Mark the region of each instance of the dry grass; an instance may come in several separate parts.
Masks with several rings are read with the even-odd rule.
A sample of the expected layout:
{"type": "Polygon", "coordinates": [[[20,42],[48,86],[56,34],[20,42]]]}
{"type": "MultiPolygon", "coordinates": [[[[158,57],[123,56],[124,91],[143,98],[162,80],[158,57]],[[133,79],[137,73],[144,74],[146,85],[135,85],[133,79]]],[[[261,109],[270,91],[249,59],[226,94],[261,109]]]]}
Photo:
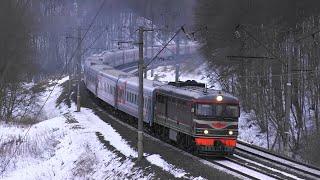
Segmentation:
{"type": "Polygon", "coordinates": [[[85,147],[85,152],[80,155],[79,159],[75,162],[75,166],[72,170],[74,177],[78,177],[81,179],[89,179],[92,174],[93,172],[94,174],[94,167],[98,162],[96,155],[93,153],[88,144],[85,147]]]}
{"type": "MultiPolygon", "coordinates": [[[[27,158],[31,158],[30,157],[35,159],[52,156],[54,153],[54,149],[59,142],[56,139],[56,135],[54,132],[55,130],[35,132],[35,133],[31,130],[29,135],[25,137],[25,131],[20,131],[24,133],[19,134],[9,135],[3,134],[0,138],[0,171],[11,169],[15,169],[17,165],[18,159],[20,163],[22,158],[27,158]]],[[[12,131],[19,129],[13,127],[12,131]]],[[[27,163],[26,161],[21,163],[27,163]]]]}

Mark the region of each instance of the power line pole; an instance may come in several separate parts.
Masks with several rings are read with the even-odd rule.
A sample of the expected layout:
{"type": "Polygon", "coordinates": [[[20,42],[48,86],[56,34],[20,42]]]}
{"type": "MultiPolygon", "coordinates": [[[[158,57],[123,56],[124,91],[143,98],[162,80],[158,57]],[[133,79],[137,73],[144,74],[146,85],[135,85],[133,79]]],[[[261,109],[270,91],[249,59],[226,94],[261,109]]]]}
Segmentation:
{"type": "MultiPolygon", "coordinates": [[[[148,55],[148,38],[147,34],[144,34],[144,38],[145,36],[144,41],[144,48],[145,46],[144,57],[146,57],[147,59],[148,55]]],[[[147,78],[147,70],[145,67],[144,72],[144,78],[147,78]]]]}
{"type": "Polygon", "coordinates": [[[81,99],[80,92],[81,73],[81,30],[79,26],[78,28],[78,53],[77,62],[78,60],[77,64],[76,69],[77,67],[77,112],[80,112],[81,108],[80,110],[81,105],[80,104],[81,99]]]}
{"type": "Polygon", "coordinates": [[[143,52],[143,34],[144,30],[143,27],[139,27],[139,67],[138,65],[139,73],[139,97],[138,95],[139,101],[138,112],[139,116],[138,125],[138,145],[137,143],[138,149],[138,161],[142,160],[143,156],[143,106],[144,102],[143,95],[143,71],[144,67],[143,52]]]}
{"type": "Polygon", "coordinates": [[[289,54],[287,66],[287,74],[288,72],[286,88],[287,88],[286,98],[285,109],[285,120],[283,125],[284,129],[284,148],[286,151],[289,150],[288,147],[289,142],[288,141],[289,134],[290,116],[291,103],[292,103],[291,99],[292,89],[292,61],[294,50],[294,43],[293,34],[291,30],[289,38],[289,54]]]}
{"type": "Polygon", "coordinates": [[[146,69],[148,65],[150,65],[157,57],[168,45],[176,36],[182,29],[183,25],[174,35],[164,46],[146,65],[144,64],[143,53],[143,33],[146,31],[153,31],[153,29],[144,29],[144,28],[140,26],[139,29],[139,43],[138,41],[139,47],[139,63],[138,67],[139,81],[139,86],[138,105],[138,144],[137,142],[138,150],[138,161],[142,160],[143,156],[143,110],[144,106],[143,87],[143,79],[144,69],[146,69]]]}
{"type": "MultiPolygon", "coordinates": [[[[180,51],[180,37],[178,34],[176,44],[176,54],[175,58],[176,56],[176,61],[179,61],[180,51]]],[[[179,81],[179,77],[180,71],[179,73],[180,69],[180,64],[176,62],[175,73],[175,82],[178,82],[179,81]]]]}
{"type": "Polygon", "coordinates": [[[71,62],[69,62],[68,56],[69,48],[68,37],[69,39],[68,35],[66,38],[66,50],[65,54],[66,62],[66,67],[67,73],[69,77],[68,86],[68,99],[70,98],[71,90],[72,81],[71,72],[71,62]]]}
{"type": "Polygon", "coordinates": [[[142,160],[143,156],[143,112],[144,106],[143,87],[144,69],[146,69],[145,65],[144,64],[144,56],[143,49],[144,43],[143,36],[145,31],[154,31],[151,29],[144,29],[141,25],[139,28],[139,43],[138,41],[139,47],[139,63],[138,67],[139,75],[139,82],[138,109],[138,145],[137,143],[138,149],[138,161],[142,160]]]}

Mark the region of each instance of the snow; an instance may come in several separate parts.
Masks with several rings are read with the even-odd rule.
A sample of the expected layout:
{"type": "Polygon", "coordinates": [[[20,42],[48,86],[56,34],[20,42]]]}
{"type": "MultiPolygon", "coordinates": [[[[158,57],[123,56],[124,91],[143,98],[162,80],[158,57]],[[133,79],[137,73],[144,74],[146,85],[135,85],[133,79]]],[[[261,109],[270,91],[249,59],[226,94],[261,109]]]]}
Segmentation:
{"type": "Polygon", "coordinates": [[[160,155],[156,154],[151,155],[147,156],[147,160],[151,163],[160,167],[162,167],[162,169],[172,174],[177,178],[181,178],[185,176],[183,175],[186,175],[186,172],[184,170],[175,168],[173,165],[169,164],[164,160],[162,159],[160,155]]]}
{"type": "MultiPolygon", "coordinates": [[[[221,90],[221,85],[217,82],[212,82],[212,78],[211,80],[208,75],[213,73],[206,70],[205,71],[206,63],[204,63],[196,66],[198,66],[197,68],[191,67],[186,64],[181,64],[180,67],[180,73],[179,80],[182,81],[190,80],[194,80],[198,82],[204,83],[208,85],[208,87],[212,87],[217,90],[221,90]]],[[[147,73],[147,79],[154,80],[156,80],[164,82],[168,82],[175,81],[175,66],[169,65],[165,65],[167,66],[159,66],[156,68],[152,70],[154,74],[155,75],[151,76],[151,71],[150,69],[147,73]]]]}
{"type": "Polygon", "coordinates": [[[50,85],[45,92],[41,94],[41,99],[39,103],[40,107],[41,106],[45,103],[45,106],[43,108],[44,119],[50,119],[57,116],[61,115],[60,113],[60,109],[58,109],[62,107],[56,107],[56,101],[62,91],[62,87],[60,85],[70,79],[69,78],[68,76],[58,80],[49,82],[50,85]],[[47,99],[47,97],[49,97],[48,100],[47,99]],[[46,104],[45,101],[47,101],[46,104]],[[49,96],[50,94],[50,98],[49,96]]]}
{"type": "MultiPolygon", "coordinates": [[[[261,133],[261,129],[255,123],[252,119],[254,115],[252,111],[251,113],[242,112],[241,111],[240,115],[238,127],[239,127],[239,134],[238,139],[260,147],[267,148],[268,146],[267,137],[267,133],[261,133]]],[[[274,142],[272,141],[270,140],[270,142],[274,142]]],[[[270,139],[272,138],[270,137],[269,137],[270,139]]]]}
{"type": "Polygon", "coordinates": [[[249,175],[257,179],[269,180],[273,180],[276,178],[273,178],[264,174],[258,172],[253,170],[240,165],[235,163],[231,161],[225,160],[221,160],[219,161],[215,161],[218,163],[233,169],[244,173],[249,175]]]}
{"type": "MultiPolygon", "coordinates": [[[[69,110],[65,104],[56,105],[56,101],[62,91],[61,83],[65,82],[69,78],[64,78],[56,82],[50,82],[51,86],[42,94],[40,104],[44,103],[52,90],[51,95],[43,109],[44,115],[49,120],[44,120],[30,127],[19,127],[12,125],[0,125],[0,149],[1,171],[7,163],[8,165],[1,177],[3,179],[95,179],[153,179],[155,175],[153,172],[147,173],[140,167],[136,165],[137,152],[135,148],[131,147],[125,139],[109,124],[102,121],[99,117],[95,115],[91,109],[83,108],[78,112],[72,111],[77,108],[73,102],[69,110]],[[99,140],[97,134],[98,132],[111,147],[109,147],[99,140]],[[53,90],[54,83],[58,83],[53,90]]],[[[197,179],[204,179],[201,177],[190,177],[190,174],[181,168],[169,163],[158,154],[145,154],[146,160],[152,164],[171,174],[176,178],[197,179]]]]}
{"type": "Polygon", "coordinates": [[[288,173],[278,170],[274,168],[269,167],[264,165],[248,159],[242,158],[241,156],[235,155],[234,156],[240,159],[242,159],[250,163],[255,164],[261,167],[271,170],[271,171],[280,173],[288,177],[293,179],[302,180],[302,179],[294,175],[292,175],[288,173]]]}

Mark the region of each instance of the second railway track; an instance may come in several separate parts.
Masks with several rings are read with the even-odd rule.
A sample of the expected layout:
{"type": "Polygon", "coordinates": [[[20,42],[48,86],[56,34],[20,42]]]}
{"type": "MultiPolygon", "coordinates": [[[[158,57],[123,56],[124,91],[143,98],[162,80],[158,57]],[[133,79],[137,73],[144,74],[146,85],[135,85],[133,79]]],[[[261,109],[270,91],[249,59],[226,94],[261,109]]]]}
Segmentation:
{"type": "Polygon", "coordinates": [[[285,172],[288,174],[292,175],[296,178],[307,179],[320,179],[320,169],[307,164],[304,164],[276,154],[270,152],[266,150],[249,144],[242,141],[238,141],[238,143],[235,152],[236,155],[252,160],[255,162],[259,162],[265,166],[285,172]]]}

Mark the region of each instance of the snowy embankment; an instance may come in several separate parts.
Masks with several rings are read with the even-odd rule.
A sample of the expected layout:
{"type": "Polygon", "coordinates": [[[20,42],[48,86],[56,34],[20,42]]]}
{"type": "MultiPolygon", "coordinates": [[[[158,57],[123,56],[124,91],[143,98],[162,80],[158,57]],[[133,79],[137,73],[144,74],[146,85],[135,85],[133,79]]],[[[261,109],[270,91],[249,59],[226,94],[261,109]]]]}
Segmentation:
{"type": "MultiPolygon", "coordinates": [[[[104,122],[89,109],[83,107],[81,112],[74,112],[75,104],[70,108],[63,104],[56,107],[56,101],[63,90],[60,85],[68,78],[61,79],[51,95],[43,110],[44,114],[48,119],[34,125],[29,128],[20,128],[13,126],[7,126],[1,125],[0,138],[1,170],[5,169],[1,176],[2,179],[73,179],[77,178],[86,179],[152,179],[155,174],[146,171],[136,163],[137,151],[127,143],[125,139],[108,124],[104,122]],[[111,146],[109,148],[98,139],[101,137],[111,146]]],[[[158,154],[145,155],[147,160],[151,164],[159,167],[163,170],[177,178],[191,178],[187,172],[167,162],[158,154]]],[[[49,90],[42,95],[43,103],[49,94],[49,90]]],[[[200,176],[196,179],[203,179],[200,176]]]]}

